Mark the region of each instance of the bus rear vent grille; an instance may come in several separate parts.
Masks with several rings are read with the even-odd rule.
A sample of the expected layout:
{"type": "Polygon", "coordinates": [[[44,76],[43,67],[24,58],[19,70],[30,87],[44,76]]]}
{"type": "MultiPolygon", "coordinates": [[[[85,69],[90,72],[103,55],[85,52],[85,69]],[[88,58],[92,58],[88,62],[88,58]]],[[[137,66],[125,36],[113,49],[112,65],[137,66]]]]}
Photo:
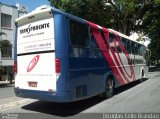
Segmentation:
{"type": "Polygon", "coordinates": [[[82,97],[87,96],[87,85],[82,85],[80,86],[76,86],[76,98],[78,98],[82,97]]]}

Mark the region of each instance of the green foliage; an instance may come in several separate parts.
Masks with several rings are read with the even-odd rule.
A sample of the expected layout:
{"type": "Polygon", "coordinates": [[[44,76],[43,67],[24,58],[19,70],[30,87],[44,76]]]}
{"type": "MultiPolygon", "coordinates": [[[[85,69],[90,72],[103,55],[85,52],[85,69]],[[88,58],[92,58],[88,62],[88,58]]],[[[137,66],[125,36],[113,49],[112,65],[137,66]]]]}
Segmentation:
{"type": "Polygon", "coordinates": [[[156,4],[159,4],[160,2],[160,0],[154,0],[156,4]]]}
{"type": "Polygon", "coordinates": [[[4,35],[7,36],[6,33],[2,32],[0,32],[0,36],[4,35]]]}
{"type": "Polygon", "coordinates": [[[155,0],[154,4],[153,2],[152,5],[151,4],[150,9],[148,9],[144,17],[143,23],[143,27],[142,28],[144,33],[148,34],[148,35],[151,39],[151,43],[149,45],[149,49],[151,50],[152,54],[151,60],[157,60],[157,64],[160,58],[160,53],[159,55],[160,47],[160,26],[159,28],[160,24],[160,0],[155,0]]]}
{"type": "Polygon", "coordinates": [[[149,46],[152,52],[152,56],[159,58],[156,60],[160,59],[160,55],[159,55],[158,51],[160,51],[160,6],[160,0],[48,0],[51,4],[53,6],[59,9],[72,14],[80,17],[93,22],[105,27],[114,29],[123,33],[129,36],[132,31],[135,32],[147,34],[152,40],[151,39],[151,43],[149,46]]]}
{"type": "Polygon", "coordinates": [[[1,48],[11,47],[9,46],[11,46],[10,41],[6,40],[2,40],[1,42],[0,40],[0,44],[1,48]]]}
{"type": "Polygon", "coordinates": [[[59,9],[72,14],[91,21],[101,25],[105,25],[105,23],[104,19],[106,15],[106,14],[103,8],[104,8],[104,4],[103,4],[102,0],[93,0],[95,1],[87,0],[49,0],[53,6],[59,9]]]}
{"type": "Polygon", "coordinates": [[[143,19],[144,12],[149,3],[142,0],[115,0],[113,3],[113,0],[69,0],[48,0],[53,6],[66,12],[68,12],[75,15],[85,19],[96,23],[102,26],[106,26],[105,27],[114,29],[123,33],[129,35],[131,31],[138,31],[141,23],[140,21],[143,19]],[[139,23],[138,21],[139,19],[139,23]]]}
{"type": "MultiPolygon", "coordinates": [[[[0,42],[0,47],[2,51],[3,48],[7,48],[11,46],[11,44],[9,40],[5,40],[1,39],[0,42]]],[[[0,36],[4,35],[7,36],[6,33],[2,32],[0,32],[0,36]]]]}

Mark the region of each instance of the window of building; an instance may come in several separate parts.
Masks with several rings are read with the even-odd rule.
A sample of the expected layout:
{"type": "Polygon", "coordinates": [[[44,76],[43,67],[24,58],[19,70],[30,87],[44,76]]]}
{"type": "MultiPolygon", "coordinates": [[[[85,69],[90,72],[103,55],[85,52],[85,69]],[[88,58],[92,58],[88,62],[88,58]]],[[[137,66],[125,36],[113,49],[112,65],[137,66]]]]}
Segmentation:
{"type": "Polygon", "coordinates": [[[1,51],[2,57],[11,57],[12,55],[12,45],[9,40],[1,40],[0,43],[1,47],[1,51]]]}
{"type": "Polygon", "coordinates": [[[6,57],[9,58],[7,57],[11,58],[12,56],[12,44],[11,46],[3,48],[1,48],[2,57],[6,57]]]}
{"type": "Polygon", "coordinates": [[[88,26],[84,24],[81,24],[81,23],[70,20],[70,33],[71,41],[72,45],[77,46],[85,47],[89,47],[89,41],[88,30],[88,26]]]}
{"type": "Polygon", "coordinates": [[[9,15],[1,13],[1,25],[2,27],[11,28],[11,15],[9,15]]]}

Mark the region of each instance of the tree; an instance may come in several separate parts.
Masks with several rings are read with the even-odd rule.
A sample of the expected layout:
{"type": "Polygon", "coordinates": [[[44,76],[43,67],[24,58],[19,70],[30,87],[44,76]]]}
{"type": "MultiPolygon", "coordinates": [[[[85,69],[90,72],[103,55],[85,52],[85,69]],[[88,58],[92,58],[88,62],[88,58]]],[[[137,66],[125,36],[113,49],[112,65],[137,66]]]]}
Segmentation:
{"type": "Polygon", "coordinates": [[[85,19],[90,20],[102,26],[106,26],[107,27],[112,28],[125,34],[128,35],[132,32],[130,31],[139,31],[139,27],[140,27],[142,23],[143,17],[146,11],[152,3],[153,0],[92,0],[94,1],[88,0],[48,0],[51,4],[52,5],[66,12],[68,12],[77,16],[81,17],[85,19]]]}
{"type": "Polygon", "coordinates": [[[88,0],[48,0],[51,4],[53,6],[59,9],[72,14],[78,16],[87,20],[92,21],[100,25],[105,25],[105,19],[103,18],[107,17],[105,12],[103,8],[106,6],[104,5],[102,0],[92,0],[94,1],[88,0]]]}
{"type": "Polygon", "coordinates": [[[3,32],[0,32],[0,36],[5,35],[7,34],[3,32]]]}
{"type": "Polygon", "coordinates": [[[151,43],[149,46],[153,56],[156,57],[157,61],[160,59],[160,55],[156,52],[160,51],[160,27],[159,29],[160,23],[160,0],[92,0],[94,1],[88,0],[48,0],[51,4],[52,5],[66,12],[68,12],[75,15],[98,24],[105,27],[114,29],[123,33],[129,36],[131,32],[137,32],[141,34],[148,35],[151,39],[151,43]]]}
{"type": "Polygon", "coordinates": [[[115,16],[111,16],[115,19],[115,21],[114,23],[118,23],[116,29],[121,32],[129,36],[132,31],[137,32],[143,32],[139,30],[143,22],[143,18],[145,13],[146,13],[148,9],[152,4],[153,0],[113,0],[106,0],[106,2],[110,3],[112,8],[111,11],[114,15],[115,16]]]}
{"type": "MultiPolygon", "coordinates": [[[[0,37],[4,36],[3,35],[7,36],[6,33],[2,32],[0,32],[0,37]]],[[[2,39],[0,39],[0,49],[2,46],[2,39]]]]}
{"type": "MultiPolygon", "coordinates": [[[[5,40],[1,39],[0,42],[0,47],[2,55],[3,56],[7,56],[10,55],[6,52],[9,50],[10,50],[11,46],[11,44],[9,40],[5,40]]],[[[7,36],[6,33],[2,32],[0,32],[0,36],[4,35],[7,36]]]]}
{"type": "Polygon", "coordinates": [[[160,0],[156,0],[154,3],[146,13],[144,17],[143,23],[143,27],[142,28],[144,32],[144,33],[148,34],[148,36],[152,39],[150,44],[149,46],[150,51],[151,49],[152,55],[151,60],[154,60],[152,61],[156,60],[157,62],[158,63],[159,63],[160,55],[159,53],[160,49],[160,26],[159,28],[160,24],[160,0]]]}
{"type": "Polygon", "coordinates": [[[1,48],[4,48],[12,46],[11,45],[9,40],[1,40],[0,43],[1,48]]]}

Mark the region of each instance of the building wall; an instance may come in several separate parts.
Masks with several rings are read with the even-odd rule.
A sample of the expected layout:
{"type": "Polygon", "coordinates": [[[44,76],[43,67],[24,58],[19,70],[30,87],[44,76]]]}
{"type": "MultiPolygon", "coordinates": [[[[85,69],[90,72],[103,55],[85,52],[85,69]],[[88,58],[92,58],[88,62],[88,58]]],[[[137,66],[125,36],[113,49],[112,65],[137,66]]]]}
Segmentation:
{"type": "Polygon", "coordinates": [[[17,17],[18,19],[18,12],[17,7],[13,6],[6,5],[2,3],[1,2],[0,9],[1,9],[0,12],[1,16],[1,20],[0,22],[2,23],[2,13],[8,15],[12,16],[10,17],[12,18],[8,20],[11,20],[11,27],[6,27],[2,26],[2,24],[0,24],[0,28],[1,30],[0,32],[3,32],[7,34],[7,36],[3,35],[1,37],[1,41],[2,39],[5,40],[9,40],[12,45],[12,51],[11,56],[3,57],[2,58],[2,66],[12,66],[13,64],[13,59],[14,55],[13,50],[13,45],[15,33],[15,26],[14,21],[17,17]]]}
{"type": "MultiPolygon", "coordinates": [[[[9,40],[12,45],[12,51],[11,55],[12,56],[2,57],[2,66],[13,66],[14,60],[13,62],[14,52],[13,53],[14,49],[13,47],[15,46],[13,44],[14,42],[16,29],[15,24],[15,18],[16,20],[19,16],[19,12],[20,13],[18,9],[19,9],[18,7],[11,5],[7,5],[0,2],[0,32],[4,32],[8,35],[7,36],[3,35],[0,37],[0,41],[1,39],[5,40],[9,40]],[[11,25],[10,29],[9,27],[2,27],[1,20],[2,22],[2,13],[4,14],[11,15],[11,25]]],[[[27,13],[26,11],[25,13],[27,13]]]]}
{"type": "Polygon", "coordinates": [[[18,9],[18,13],[19,11],[18,16],[19,14],[18,18],[19,17],[23,16],[23,15],[28,13],[28,7],[22,4],[17,3],[16,6],[18,9]]]}

